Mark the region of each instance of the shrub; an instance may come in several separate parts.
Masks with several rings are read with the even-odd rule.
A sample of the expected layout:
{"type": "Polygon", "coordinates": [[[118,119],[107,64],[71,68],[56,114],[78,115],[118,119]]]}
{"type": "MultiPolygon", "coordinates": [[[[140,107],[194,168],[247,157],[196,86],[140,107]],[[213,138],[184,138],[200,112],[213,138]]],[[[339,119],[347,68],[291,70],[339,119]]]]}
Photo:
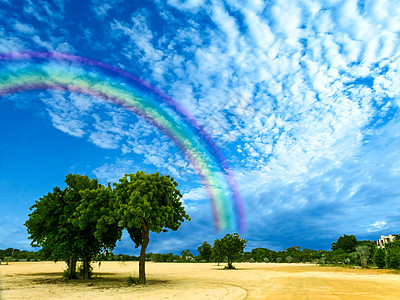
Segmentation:
{"type": "Polygon", "coordinates": [[[138,285],[139,283],[139,279],[140,278],[136,277],[129,276],[128,281],[128,285],[138,285]]]}
{"type": "Polygon", "coordinates": [[[263,261],[266,263],[269,263],[269,259],[266,257],[264,259],[263,257],[263,261]]]}
{"type": "Polygon", "coordinates": [[[76,272],[72,273],[69,269],[63,271],[63,279],[65,280],[74,279],[78,279],[78,276],[76,272]]]}
{"type": "Polygon", "coordinates": [[[229,264],[223,268],[226,269],[236,269],[236,267],[235,266],[231,264],[230,266],[229,264]]]}

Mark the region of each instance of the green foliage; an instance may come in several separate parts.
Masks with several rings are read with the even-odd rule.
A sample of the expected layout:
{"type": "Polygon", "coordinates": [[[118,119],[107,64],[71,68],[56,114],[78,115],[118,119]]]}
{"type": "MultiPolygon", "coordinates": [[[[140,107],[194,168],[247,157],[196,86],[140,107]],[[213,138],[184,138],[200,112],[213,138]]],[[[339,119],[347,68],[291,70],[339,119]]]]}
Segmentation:
{"type": "Polygon", "coordinates": [[[74,279],[78,279],[78,274],[75,272],[71,272],[71,270],[69,269],[67,269],[63,271],[63,279],[66,280],[74,279]]]}
{"type": "Polygon", "coordinates": [[[68,174],[65,181],[68,186],[63,190],[55,186],[52,192],[39,199],[30,209],[33,210],[25,224],[28,230],[29,238],[32,239],[31,245],[35,247],[41,246],[44,255],[55,260],[62,260],[73,263],[68,263],[68,267],[73,274],[77,258],[81,258],[87,262],[95,255],[106,249],[112,249],[121,235],[122,231],[118,228],[118,224],[109,222],[105,227],[98,226],[102,220],[107,219],[107,215],[110,211],[109,207],[112,203],[110,199],[111,193],[105,189],[98,183],[97,179],[90,179],[86,176],[68,174]]]}
{"type": "Polygon", "coordinates": [[[206,261],[209,262],[210,258],[211,260],[212,252],[212,246],[206,241],[204,241],[201,246],[199,246],[197,250],[198,250],[200,258],[201,259],[206,261]]]}
{"type": "Polygon", "coordinates": [[[387,268],[396,269],[400,269],[400,240],[397,236],[394,241],[389,243],[385,244],[385,253],[386,251],[385,260],[387,268]]]}
{"type": "Polygon", "coordinates": [[[127,230],[136,247],[142,246],[139,261],[139,275],[140,283],[146,284],[145,269],[145,254],[147,246],[149,242],[149,232],[152,231],[158,233],[164,231],[168,228],[174,231],[178,230],[185,219],[190,221],[189,217],[186,213],[181,201],[182,195],[177,188],[177,182],[171,177],[167,175],[160,176],[160,173],[148,174],[139,171],[135,174],[127,174],[119,180],[119,183],[115,183],[115,189],[114,189],[116,200],[114,204],[114,208],[113,217],[120,222],[118,224],[127,230]]]}
{"type": "Polygon", "coordinates": [[[360,257],[361,265],[364,268],[366,268],[368,264],[368,259],[369,261],[371,250],[370,252],[370,247],[366,245],[362,245],[364,246],[358,246],[356,247],[356,251],[360,257]]]}
{"type": "Polygon", "coordinates": [[[361,265],[360,255],[359,253],[355,251],[355,252],[350,253],[349,255],[350,263],[356,265],[361,265]]]}
{"type": "Polygon", "coordinates": [[[287,256],[286,255],[285,260],[287,263],[291,263],[293,259],[291,256],[287,256]]]}
{"type": "Polygon", "coordinates": [[[79,278],[85,279],[89,279],[93,277],[93,268],[90,263],[88,264],[87,269],[87,270],[85,269],[84,262],[81,262],[83,263],[79,266],[78,271],[77,273],[79,278]],[[87,275],[86,273],[87,271],[87,275]]]}
{"type": "Polygon", "coordinates": [[[119,219],[120,225],[128,229],[137,247],[141,245],[143,241],[143,224],[147,225],[150,231],[161,233],[166,227],[176,232],[185,219],[190,220],[189,216],[186,213],[181,201],[182,195],[175,187],[178,185],[174,179],[167,175],[160,176],[159,173],[149,174],[142,172],[138,172],[135,174],[128,174],[121,178],[115,186],[116,203],[115,204],[115,217],[119,219]]]}
{"type": "Polygon", "coordinates": [[[374,263],[375,263],[377,267],[381,269],[385,267],[386,263],[385,262],[385,253],[384,249],[380,248],[376,248],[374,254],[374,259],[373,257],[374,263]]]}
{"type": "Polygon", "coordinates": [[[357,240],[355,236],[353,235],[346,235],[339,237],[335,243],[332,243],[331,248],[333,251],[336,250],[341,249],[348,253],[354,252],[357,245],[357,240]]]}
{"type": "Polygon", "coordinates": [[[213,251],[215,254],[215,256],[220,258],[226,256],[228,263],[227,268],[232,269],[234,268],[232,264],[233,260],[240,254],[242,254],[248,240],[241,239],[237,233],[233,234],[226,234],[224,238],[214,241],[213,251]]]}

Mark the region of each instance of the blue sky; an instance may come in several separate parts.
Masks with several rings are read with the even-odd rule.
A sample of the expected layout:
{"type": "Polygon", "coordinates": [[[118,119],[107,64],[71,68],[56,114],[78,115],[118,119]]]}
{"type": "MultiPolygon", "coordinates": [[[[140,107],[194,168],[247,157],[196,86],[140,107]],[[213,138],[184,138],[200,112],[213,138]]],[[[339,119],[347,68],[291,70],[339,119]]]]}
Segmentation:
{"type": "MultiPolygon", "coordinates": [[[[242,235],[249,240],[248,249],[259,246],[277,250],[296,245],[304,248],[327,249],[342,234],[354,234],[360,239],[378,240],[380,234],[400,234],[400,34],[400,7],[396,1],[205,1],[201,0],[135,1],[114,0],[110,1],[30,1],[0,0],[0,52],[21,51],[60,51],[101,61],[127,70],[164,91],[189,111],[211,134],[229,161],[236,177],[244,202],[247,230],[242,235]]],[[[159,172],[174,175],[184,196],[184,204],[192,220],[175,232],[151,235],[150,252],[177,252],[186,249],[195,250],[205,240],[211,242],[226,232],[215,233],[210,203],[204,188],[189,163],[170,140],[150,124],[122,108],[76,93],[40,91],[0,97],[0,248],[31,249],[24,226],[31,204],[55,186],[64,187],[65,174],[76,173],[98,178],[104,184],[115,181],[127,172],[159,172]]],[[[131,254],[139,253],[125,234],[115,251],[131,254]]]]}

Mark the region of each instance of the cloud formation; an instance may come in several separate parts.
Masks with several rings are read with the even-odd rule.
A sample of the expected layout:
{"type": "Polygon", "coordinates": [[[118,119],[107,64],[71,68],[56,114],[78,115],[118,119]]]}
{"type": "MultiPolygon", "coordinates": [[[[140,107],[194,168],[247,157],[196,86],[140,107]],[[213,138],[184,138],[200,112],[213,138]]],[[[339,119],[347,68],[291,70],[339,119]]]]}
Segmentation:
{"type": "MultiPolygon", "coordinates": [[[[0,52],[27,49],[65,51],[95,58],[133,72],[166,92],[187,109],[212,136],[228,158],[237,177],[246,208],[249,239],[268,242],[271,247],[289,246],[301,234],[310,236],[302,242],[320,246],[346,233],[372,238],[382,231],[396,231],[400,209],[397,185],[400,180],[399,135],[400,73],[400,7],[396,1],[253,1],[168,1],[145,5],[120,5],[118,1],[90,2],[91,22],[81,22],[81,26],[58,25],[68,14],[69,6],[62,1],[38,6],[28,1],[24,8],[24,14],[31,22],[23,21],[14,13],[9,16],[9,22],[0,24],[0,52]],[[287,235],[286,241],[280,241],[278,235],[287,235]],[[49,28],[44,30],[41,24],[49,22],[49,28]]],[[[124,172],[135,167],[171,173],[184,182],[185,195],[184,200],[197,216],[205,215],[210,209],[200,183],[189,164],[170,141],[148,123],[110,105],[101,104],[97,100],[74,94],[51,93],[41,97],[54,127],[72,136],[83,138],[101,148],[118,150],[121,156],[93,170],[94,175],[105,180],[114,180],[124,172]]]]}

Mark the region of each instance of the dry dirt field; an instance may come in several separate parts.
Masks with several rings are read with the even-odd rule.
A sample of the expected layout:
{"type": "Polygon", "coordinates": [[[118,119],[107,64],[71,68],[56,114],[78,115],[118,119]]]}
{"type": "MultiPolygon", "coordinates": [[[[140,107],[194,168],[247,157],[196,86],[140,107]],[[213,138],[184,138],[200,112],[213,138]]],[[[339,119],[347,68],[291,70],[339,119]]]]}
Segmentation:
{"type": "Polygon", "coordinates": [[[88,281],[74,280],[65,282],[61,278],[65,263],[61,262],[15,262],[8,265],[0,265],[0,299],[146,299],[301,299],[400,299],[400,275],[386,270],[373,270],[351,269],[336,267],[324,267],[308,264],[282,264],[248,263],[236,264],[237,270],[224,270],[213,263],[208,264],[146,263],[148,286],[127,286],[128,276],[138,276],[138,262],[102,262],[101,267],[94,263],[95,278],[88,281]]]}

